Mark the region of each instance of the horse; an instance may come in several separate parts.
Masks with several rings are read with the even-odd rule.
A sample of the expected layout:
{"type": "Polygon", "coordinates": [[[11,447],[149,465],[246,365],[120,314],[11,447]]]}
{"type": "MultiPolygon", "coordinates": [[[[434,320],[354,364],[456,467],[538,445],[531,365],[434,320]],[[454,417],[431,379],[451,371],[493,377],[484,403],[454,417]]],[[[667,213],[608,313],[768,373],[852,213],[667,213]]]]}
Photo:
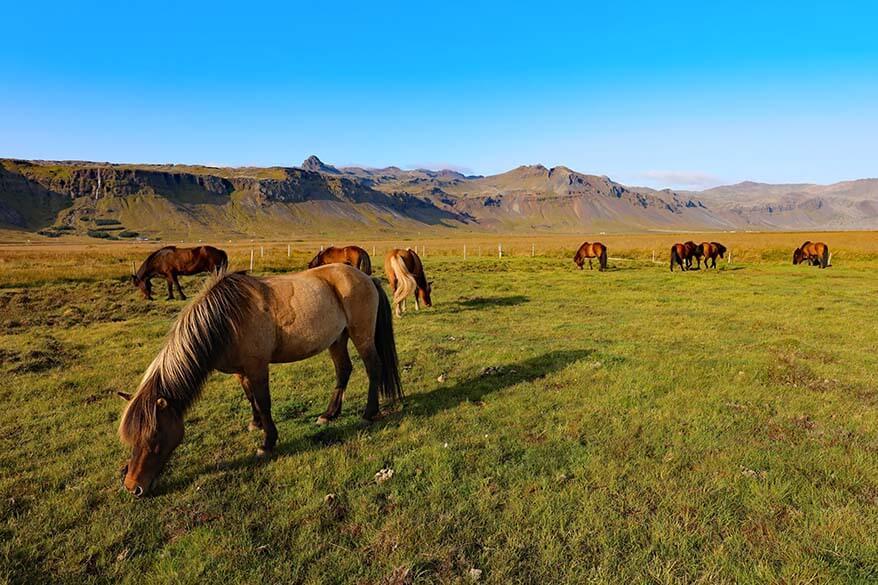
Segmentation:
{"type": "Polygon", "coordinates": [[[593,270],[592,258],[599,258],[599,270],[604,271],[607,267],[607,247],[603,244],[599,242],[584,242],[579,248],[574,257],[574,262],[581,270],[584,269],[584,260],[588,259],[589,269],[593,270]]]}
{"type": "Polygon", "coordinates": [[[707,269],[709,262],[712,262],[712,267],[716,269],[716,257],[723,258],[726,251],[726,247],[718,242],[703,242],[699,245],[698,249],[704,257],[705,268],[707,269]]]}
{"type": "Polygon", "coordinates": [[[793,254],[793,264],[797,265],[806,260],[815,266],[819,266],[822,268],[829,266],[829,248],[824,242],[815,242],[805,241],[800,248],[796,248],[793,254]]]}
{"type": "Polygon", "coordinates": [[[146,371],[134,396],[119,392],[128,401],[119,426],[120,439],[132,449],[130,458],[121,471],[124,488],[138,498],[149,492],[184,434],[184,415],[199,396],[206,379],[213,370],[237,376],[252,409],[251,430],[262,429],[264,437],[256,455],[264,456],[272,452],[279,436],[272,418],[269,388],[269,364],[301,361],[328,349],[335,366],[336,386],[326,411],[317,420],[322,425],[338,417],[352,369],[347,343],[350,338],[364,363],[370,384],[363,418],[373,420],[379,415],[379,397],[393,401],[403,397],[389,300],[379,281],[350,266],[334,264],[298,273],[258,278],[240,272],[212,274],[199,296],[183,310],[170,331],[164,345],[146,371]]]}
{"type": "Polygon", "coordinates": [[[393,293],[393,301],[397,317],[401,316],[405,306],[405,301],[407,297],[414,293],[416,310],[419,310],[419,299],[427,307],[432,307],[431,299],[432,283],[427,281],[421,260],[417,253],[409,248],[405,250],[399,249],[390,249],[385,256],[384,269],[393,293]]]}
{"type": "Polygon", "coordinates": [[[685,259],[687,268],[691,270],[692,266],[692,260],[694,257],[697,261],[696,269],[700,271],[700,268],[702,253],[700,246],[691,241],[692,240],[684,242],[684,246],[686,247],[687,256],[685,259]]]}
{"type": "Polygon", "coordinates": [[[315,256],[308,264],[308,268],[315,268],[326,264],[337,263],[341,263],[353,266],[359,269],[368,275],[372,275],[372,269],[370,256],[364,249],[357,246],[347,246],[343,248],[335,247],[330,247],[320,251],[315,256]]]}
{"type": "Polygon", "coordinates": [[[192,248],[178,248],[174,246],[167,246],[156,251],[149,255],[136,272],[132,276],[132,283],[139,288],[145,299],[152,300],[152,289],[150,279],[156,276],[162,276],[167,280],[168,294],[167,300],[174,300],[173,287],[175,285],[182,301],[186,299],[178,280],[178,275],[191,275],[203,272],[224,271],[228,265],[228,258],[225,251],[211,246],[200,246],[192,248]]]}
{"type": "Polygon", "coordinates": [[[671,247],[670,254],[670,271],[674,272],[674,264],[677,263],[682,271],[686,271],[691,265],[691,249],[685,243],[676,243],[671,247]]]}

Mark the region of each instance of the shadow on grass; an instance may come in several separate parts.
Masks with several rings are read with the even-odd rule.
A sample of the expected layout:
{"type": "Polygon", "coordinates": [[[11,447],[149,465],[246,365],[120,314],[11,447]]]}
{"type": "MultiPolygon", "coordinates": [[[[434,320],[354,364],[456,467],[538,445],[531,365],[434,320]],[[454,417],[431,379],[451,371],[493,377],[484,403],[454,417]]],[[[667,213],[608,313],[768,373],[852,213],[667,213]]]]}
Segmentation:
{"type": "MultiPolygon", "coordinates": [[[[172,477],[160,478],[155,494],[161,496],[184,488],[199,477],[236,472],[240,470],[256,468],[272,459],[342,443],[366,429],[378,429],[394,425],[406,416],[432,416],[466,402],[478,403],[487,395],[523,383],[528,383],[541,379],[591,355],[594,350],[559,350],[550,352],[516,363],[486,366],[481,372],[452,386],[441,386],[424,393],[414,394],[406,398],[402,408],[387,414],[380,420],[371,424],[361,420],[349,418],[318,429],[313,433],[290,442],[280,440],[272,457],[268,459],[259,459],[251,452],[217,464],[199,466],[184,470],[178,467],[172,477]]],[[[253,432],[255,452],[257,434],[253,432]]]]}
{"type": "Polygon", "coordinates": [[[485,308],[517,306],[529,302],[530,298],[523,295],[512,295],[503,297],[477,297],[460,300],[447,309],[452,312],[459,312],[469,310],[480,310],[485,308]]]}

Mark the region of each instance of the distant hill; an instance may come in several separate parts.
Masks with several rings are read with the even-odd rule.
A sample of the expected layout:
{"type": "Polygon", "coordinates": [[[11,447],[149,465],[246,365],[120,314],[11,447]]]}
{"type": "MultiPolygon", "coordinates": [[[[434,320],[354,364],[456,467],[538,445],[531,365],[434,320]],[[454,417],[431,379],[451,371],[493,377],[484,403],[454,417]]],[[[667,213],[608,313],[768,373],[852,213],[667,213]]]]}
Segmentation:
{"type": "Polygon", "coordinates": [[[32,161],[0,159],[0,227],[53,236],[76,234],[113,238],[158,237],[307,237],[342,234],[374,236],[464,230],[504,232],[583,232],[608,231],[771,229],[837,229],[878,228],[878,180],[870,179],[828,185],[772,185],[745,183],[695,192],[628,187],[603,176],[584,174],[565,167],[523,166],[494,176],[472,176],[449,170],[335,167],[312,155],[298,167],[228,168],[186,165],[119,164],[77,161],[32,161]]]}

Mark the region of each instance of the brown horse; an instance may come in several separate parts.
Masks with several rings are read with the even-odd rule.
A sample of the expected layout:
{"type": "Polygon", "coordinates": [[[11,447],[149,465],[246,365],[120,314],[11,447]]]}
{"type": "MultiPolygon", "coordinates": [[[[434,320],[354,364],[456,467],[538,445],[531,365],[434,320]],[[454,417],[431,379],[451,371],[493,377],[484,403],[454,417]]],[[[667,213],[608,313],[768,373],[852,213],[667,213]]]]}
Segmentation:
{"type": "Polygon", "coordinates": [[[278,434],[272,418],[269,385],[269,364],[302,361],[328,348],[336,370],[336,388],[326,411],[317,421],[324,424],[341,413],[343,395],[352,371],[347,343],[350,338],[364,363],[370,381],[364,417],[371,420],[379,414],[379,394],[386,399],[402,398],[390,304],[380,282],[351,267],[335,264],[303,272],[257,279],[242,273],[220,273],[209,280],[200,295],[183,311],[170,331],[164,346],[147,369],[134,396],[119,393],[129,401],[118,428],[122,441],[132,447],[132,456],[122,470],[124,488],[138,497],[148,492],[184,434],[184,415],[199,395],[209,373],[214,370],[236,375],[252,408],[251,429],[263,429],[264,441],[258,452],[261,456],[274,450],[278,434]]]}
{"type": "Polygon", "coordinates": [[[192,248],[178,248],[174,246],[168,246],[151,253],[132,277],[132,282],[142,293],[147,300],[152,300],[152,289],[150,279],[157,276],[163,277],[167,280],[168,294],[167,300],[174,300],[173,287],[175,285],[182,300],[186,298],[178,280],[178,275],[191,275],[203,272],[220,271],[225,270],[229,264],[226,252],[211,246],[200,246],[192,248]]]}
{"type": "Polygon", "coordinates": [[[723,258],[727,248],[718,242],[702,242],[698,247],[700,254],[704,256],[704,261],[706,270],[709,267],[709,263],[712,262],[712,267],[716,269],[716,257],[723,258]]]}
{"type": "Polygon", "coordinates": [[[686,271],[691,263],[690,257],[691,251],[685,243],[676,243],[671,247],[670,254],[670,269],[673,273],[675,262],[682,271],[686,271]]]}
{"type": "Polygon", "coordinates": [[[574,262],[581,270],[584,269],[584,260],[588,259],[589,268],[593,270],[592,258],[599,258],[599,270],[604,271],[607,267],[607,247],[603,244],[599,242],[584,242],[579,248],[574,257],[574,262]]]}
{"type": "Polygon", "coordinates": [[[419,311],[419,299],[428,307],[432,306],[431,298],[432,282],[427,281],[421,260],[417,253],[410,249],[391,249],[385,254],[384,269],[393,292],[393,302],[395,306],[397,316],[401,316],[402,312],[405,308],[405,299],[415,292],[415,308],[419,311]]]}
{"type": "Polygon", "coordinates": [[[700,269],[700,262],[701,254],[699,246],[692,241],[674,244],[671,248],[670,259],[670,269],[673,273],[675,263],[679,265],[680,269],[684,271],[692,269],[692,258],[696,258],[698,262],[697,268],[700,269]]]}
{"type": "Polygon", "coordinates": [[[367,252],[363,249],[357,246],[347,246],[343,248],[335,247],[330,247],[317,253],[317,255],[308,263],[308,268],[315,268],[326,264],[339,263],[350,265],[359,269],[368,275],[372,275],[371,259],[367,252]]]}
{"type": "Polygon", "coordinates": [[[829,248],[824,242],[815,242],[805,241],[800,248],[795,249],[793,256],[793,264],[797,265],[806,260],[815,266],[819,266],[822,268],[829,266],[829,248]]]}

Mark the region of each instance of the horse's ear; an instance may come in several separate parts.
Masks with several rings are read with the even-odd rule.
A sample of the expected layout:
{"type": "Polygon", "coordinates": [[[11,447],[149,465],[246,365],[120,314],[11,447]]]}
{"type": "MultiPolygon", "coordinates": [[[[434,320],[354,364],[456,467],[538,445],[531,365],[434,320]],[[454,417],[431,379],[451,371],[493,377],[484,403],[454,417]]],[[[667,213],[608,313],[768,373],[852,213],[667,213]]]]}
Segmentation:
{"type": "Polygon", "coordinates": [[[131,401],[132,396],[131,394],[120,391],[117,391],[117,395],[127,401],[131,401]]]}
{"type": "Polygon", "coordinates": [[[165,398],[161,397],[156,400],[156,405],[159,410],[163,410],[167,408],[168,404],[165,398]]]}

